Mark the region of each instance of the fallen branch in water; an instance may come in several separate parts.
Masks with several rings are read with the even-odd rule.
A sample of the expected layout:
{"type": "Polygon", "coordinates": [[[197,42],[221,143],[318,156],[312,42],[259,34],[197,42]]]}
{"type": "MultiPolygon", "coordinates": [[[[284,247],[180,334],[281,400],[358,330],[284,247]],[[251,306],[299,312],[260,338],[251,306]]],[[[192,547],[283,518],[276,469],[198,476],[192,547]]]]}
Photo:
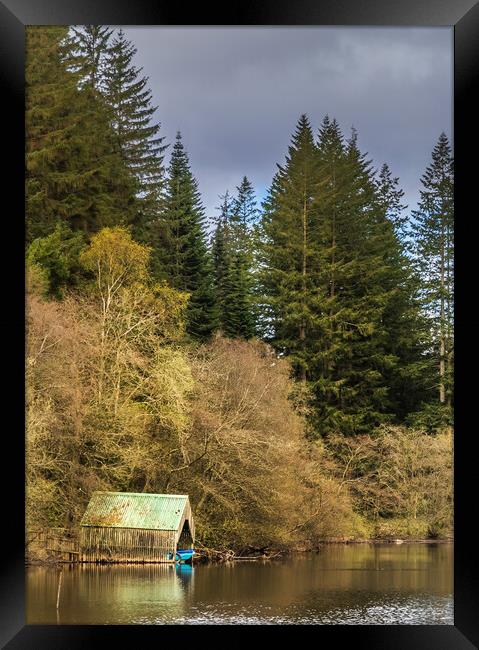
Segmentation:
{"type": "Polygon", "coordinates": [[[279,551],[268,553],[266,549],[255,549],[256,551],[261,550],[263,554],[259,555],[236,555],[234,551],[230,549],[220,550],[208,548],[198,544],[199,547],[197,551],[196,558],[199,560],[203,559],[207,561],[227,562],[232,561],[240,561],[269,560],[283,555],[284,551],[279,551]]]}
{"type": "Polygon", "coordinates": [[[201,549],[197,549],[197,559],[201,558],[212,561],[213,560],[221,562],[228,561],[232,559],[235,555],[234,551],[230,549],[223,550],[221,551],[203,546],[201,549]]]}

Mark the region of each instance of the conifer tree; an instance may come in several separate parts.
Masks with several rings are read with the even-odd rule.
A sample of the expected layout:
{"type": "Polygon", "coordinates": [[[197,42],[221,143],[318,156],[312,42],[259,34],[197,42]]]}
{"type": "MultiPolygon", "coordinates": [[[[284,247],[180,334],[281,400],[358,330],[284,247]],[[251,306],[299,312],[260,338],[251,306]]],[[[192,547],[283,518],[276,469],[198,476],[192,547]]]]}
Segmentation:
{"type": "Polygon", "coordinates": [[[225,335],[231,338],[253,338],[255,331],[255,325],[253,297],[252,259],[253,253],[251,235],[251,228],[257,213],[253,187],[245,175],[237,189],[237,194],[233,201],[228,203],[230,196],[226,193],[214,239],[214,250],[217,261],[215,266],[217,302],[219,309],[220,325],[225,335]]]}
{"type": "Polygon", "coordinates": [[[184,148],[179,131],[172,151],[168,174],[164,207],[162,240],[155,253],[158,259],[158,267],[162,275],[174,288],[191,293],[187,311],[187,331],[194,336],[202,338],[208,337],[216,327],[216,311],[214,298],[212,261],[207,247],[204,229],[204,214],[197,183],[191,172],[187,153],[184,148]]]}
{"type": "Polygon", "coordinates": [[[137,194],[139,201],[139,213],[135,227],[135,234],[142,239],[148,239],[152,236],[148,231],[152,220],[158,216],[164,181],[163,154],[166,147],[163,143],[163,138],[158,136],[160,125],[151,121],[157,107],[152,106],[152,94],[147,85],[149,79],[141,76],[141,70],[134,66],[133,59],[137,50],[126,38],[124,32],[120,29],[107,49],[103,88],[116,138],[116,145],[123,161],[131,171],[137,183],[137,194]]]}
{"type": "Polygon", "coordinates": [[[383,336],[382,315],[389,291],[383,285],[389,269],[383,258],[384,234],[378,220],[375,189],[370,163],[358,149],[355,129],[348,143],[344,142],[337,122],[326,117],[320,130],[318,148],[321,171],[325,181],[318,199],[323,247],[322,267],[320,280],[324,297],[318,321],[319,337],[312,355],[314,361],[313,388],[316,402],[317,428],[322,434],[338,429],[344,433],[357,433],[377,424],[386,418],[389,408],[384,372],[391,360],[385,353],[382,343],[383,336]]]}
{"type": "Polygon", "coordinates": [[[317,241],[319,224],[316,198],[318,190],[317,157],[311,128],[307,115],[302,115],[298,122],[289,147],[285,165],[279,165],[267,198],[263,204],[263,213],[261,227],[261,283],[263,290],[262,302],[267,305],[268,315],[265,324],[270,333],[268,337],[282,353],[290,355],[296,376],[306,381],[308,372],[308,342],[316,327],[316,316],[319,306],[318,283],[317,279],[319,264],[317,241]]]}
{"type": "MultiPolygon", "coordinates": [[[[62,140],[53,134],[60,132],[66,134],[72,130],[74,123],[74,115],[66,109],[69,101],[73,104],[78,95],[75,78],[68,74],[62,60],[68,28],[64,27],[50,27],[46,28],[28,27],[26,31],[26,209],[27,241],[31,242],[34,238],[48,234],[53,231],[58,216],[65,212],[61,210],[49,187],[50,176],[55,169],[56,163],[62,162],[67,169],[68,161],[66,157],[57,155],[52,159],[62,140]]],[[[69,177],[68,170],[64,175],[67,184],[69,177]]]]}
{"type": "Polygon", "coordinates": [[[233,203],[227,189],[224,195],[219,197],[222,201],[221,205],[217,208],[220,212],[216,220],[211,244],[213,261],[215,301],[218,315],[218,326],[224,333],[225,325],[225,312],[228,307],[228,279],[230,274],[231,256],[231,239],[230,235],[232,207],[233,203]]]}
{"type": "Polygon", "coordinates": [[[58,221],[65,221],[71,228],[92,232],[102,227],[127,221],[134,207],[134,196],[131,176],[113,149],[113,136],[106,109],[98,94],[87,87],[80,87],[80,73],[72,69],[70,63],[73,47],[66,27],[27,27],[26,52],[26,197],[27,241],[52,233],[58,221]]]}
{"type": "Polygon", "coordinates": [[[396,232],[400,235],[404,234],[407,221],[407,216],[404,215],[404,211],[408,206],[402,203],[404,192],[399,186],[399,177],[393,177],[390,169],[386,162],[381,168],[376,180],[378,199],[384,214],[393,225],[396,232]]]}
{"type": "Polygon", "coordinates": [[[72,28],[72,40],[73,48],[70,54],[70,65],[79,73],[82,85],[88,86],[92,90],[96,92],[100,92],[104,90],[105,75],[107,71],[109,54],[111,46],[112,29],[106,26],[96,25],[84,25],[84,26],[72,28]]]}
{"type": "Polygon", "coordinates": [[[249,236],[251,228],[255,221],[258,211],[256,207],[256,201],[253,187],[248,178],[244,176],[240,185],[236,187],[237,193],[233,203],[232,214],[232,222],[233,226],[237,231],[237,239],[241,246],[245,249],[252,244],[249,240],[249,236]]]}
{"type": "Polygon", "coordinates": [[[343,142],[337,123],[326,118],[320,130],[318,146],[321,172],[327,180],[318,199],[324,246],[321,281],[327,292],[318,324],[320,335],[312,357],[316,361],[313,386],[317,407],[317,430],[326,433],[337,428],[344,433],[368,432],[378,424],[391,419],[402,420],[420,399],[424,378],[422,358],[423,342],[420,335],[420,316],[414,296],[415,279],[399,236],[404,227],[402,198],[403,193],[385,165],[376,180],[370,162],[358,147],[355,129],[348,143],[343,142]]]}
{"type": "Polygon", "coordinates": [[[384,346],[392,361],[386,371],[386,378],[389,389],[389,398],[397,422],[403,422],[408,415],[418,409],[427,396],[428,371],[425,359],[427,340],[425,336],[425,324],[417,294],[420,279],[414,269],[411,258],[408,254],[407,233],[408,218],[403,214],[407,206],[402,203],[404,193],[399,186],[399,179],[392,176],[388,164],[383,164],[376,180],[380,220],[384,222],[384,251],[383,256],[389,268],[388,278],[384,278],[383,285],[391,290],[390,295],[382,316],[385,334],[384,346]]]}
{"type": "Polygon", "coordinates": [[[249,339],[253,337],[255,332],[255,327],[252,303],[252,291],[251,274],[247,254],[240,250],[232,253],[227,275],[225,279],[225,293],[227,297],[223,307],[223,331],[226,336],[230,338],[238,338],[249,339]]]}
{"type": "Polygon", "coordinates": [[[233,233],[236,229],[237,235],[233,237],[233,243],[236,247],[232,266],[234,275],[232,281],[233,289],[232,304],[236,305],[236,336],[247,339],[252,338],[256,330],[256,306],[254,300],[255,281],[253,269],[254,250],[253,245],[253,228],[257,221],[258,210],[256,204],[254,189],[248,178],[244,176],[241,183],[237,188],[237,194],[234,201],[233,212],[233,233]]]}
{"type": "Polygon", "coordinates": [[[415,264],[421,280],[419,296],[430,334],[430,360],[436,370],[434,385],[439,403],[448,407],[452,406],[453,390],[453,337],[454,325],[453,316],[454,302],[453,298],[454,248],[453,162],[449,140],[442,132],[432,152],[432,160],[421,179],[422,187],[418,209],[414,211],[411,232],[413,240],[413,252],[415,264]]]}
{"type": "Polygon", "coordinates": [[[345,239],[350,233],[347,221],[347,188],[348,174],[345,145],[338,123],[326,116],[320,128],[317,147],[318,165],[323,182],[316,195],[320,226],[318,240],[321,250],[319,263],[320,273],[317,280],[322,289],[322,298],[319,311],[319,343],[315,353],[315,366],[316,388],[319,399],[323,401],[326,411],[332,416],[331,402],[338,401],[343,381],[340,372],[336,370],[341,351],[344,352],[345,341],[343,336],[344,330],[338,320],[337,313],[341,314],[340,292],[346,285],[351,266],[350,251],[345,239]]]}
{"type": "Polygon", "coordinates": [[[279,167],[264,207],[261,229],[262,247],[261,271],[262,283],[269,311],[263,318],[263,329],[271,332],[270,339],[281,352],[290,356],[298,378],[303,380],[308,389],[311,436],[338,431],[347,434],[367,432],[382,422],[393,418],[406,408],[404,395],[411,386],[412,363],[418,361],[420,345],[407,326],[414,327],[410,278],[393,220],[401,218],[401,193],[396,182],[384,168],[382,177],[385,187],[380,190],[369,160],[358,148],[356,131],[346,143],[336,122],[326,117],[321,125],[317,146],[313,143],[309,123],[302,117],[294,135],[285,167],[279,167]],[[404,392],[399,397],[391,394],[391,384],[404,392]],[[404,347],[401,352],[396,336],[404,347]]]}

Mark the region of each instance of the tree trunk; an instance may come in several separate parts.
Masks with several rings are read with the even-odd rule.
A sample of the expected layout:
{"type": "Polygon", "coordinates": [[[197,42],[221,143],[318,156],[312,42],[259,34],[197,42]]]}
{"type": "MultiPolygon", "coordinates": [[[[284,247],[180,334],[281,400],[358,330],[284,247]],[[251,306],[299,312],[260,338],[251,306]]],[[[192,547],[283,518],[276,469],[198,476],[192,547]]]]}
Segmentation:
{"type": "MultiPolygon", "coordinates": [[[[307,264],[307,214],[306,193],[304,193],[303,202],[303,212],[302,216],[303,234],[302,261],[302,297],[301,301],[304,309],[304,305],[306,290],[307,264]]],[[[306,325],[303,316],[299,328],[299,337],[300,341],[305,342],[306,336],[306,325]]],[[[306,381],[306,371],[304,367],[301,368],[301,380],[306,381]]],[[[300,348],[304,348],[304,344],[300,348]]]]}
{"type": "Polygon", "coordinates": [[[446,344],[445,348],[447,385],[446,396],[446,400],[449,407],[451,406],[451,392],[452,370],[452,325],[451,302],[451,270],[450,266],[451,262],[450,247],[450,230],[448,225],[445,233],[447,233],[446,244],[446,289],[447,293],[446,300],[446,344]]]}
{"type": "MultiPolygon", "coordinates": [[[[444,404],[446,400],[445,391],[445,298],[444,294],[445,286],[445,248],[444,221],[442,225],[441,240],[440,263],[440,348],[439,371],[440,378],[439,383],[439,399],[441,404],[444,404]]],[[[444,214],[442,218],[444,219],[444,214]]]]}
{"type": "MultiPolygon", "coordinates": [[[[336,240],[336,215],[335,204],[333,208],[331,231],[331,244],[332,248],[331,261],[330,284],[330,298],[334,300],[335,294],[336,281],[335,272],[335,262],[336,258],[335,254],[336,240]]],[[[333,304],[331,304],[329,315],[331,338],[330,345],[332,345],[332,341],[334,334],[333,304]]],[[[331,358],[328,356],[326,363],[326,368],[327,376],[329,377],[331,373],[331,358]]],[[[335,181],[335,172],[333,168],[333,191],[336,192],[335,181]]]]}

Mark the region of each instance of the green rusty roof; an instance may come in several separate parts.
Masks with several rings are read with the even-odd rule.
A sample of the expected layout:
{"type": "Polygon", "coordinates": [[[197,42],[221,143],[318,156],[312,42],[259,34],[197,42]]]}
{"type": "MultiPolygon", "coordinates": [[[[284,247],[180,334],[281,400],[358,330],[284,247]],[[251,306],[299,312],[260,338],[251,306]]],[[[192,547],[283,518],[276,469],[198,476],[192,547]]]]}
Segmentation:
{"type": "Polygon", "coordinates": [[[92,526],[151,529],[158,530],[178,530],[183,513],[188,501],[188,495],[182,495],[110,492],[95,491],[92,496],[81,522],[81,526],[92,526]]]}

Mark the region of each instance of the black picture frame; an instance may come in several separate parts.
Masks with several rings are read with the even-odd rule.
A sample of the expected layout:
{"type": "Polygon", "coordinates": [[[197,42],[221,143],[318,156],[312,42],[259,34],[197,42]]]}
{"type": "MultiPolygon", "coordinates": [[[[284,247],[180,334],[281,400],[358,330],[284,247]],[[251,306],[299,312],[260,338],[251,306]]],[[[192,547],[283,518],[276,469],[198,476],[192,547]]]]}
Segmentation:
{"type": "MultiPolygon", "coordinates": [[[[477,372],[477,346],[473,342],[479,323],[472,310],[475,293],[466,286],[469,278],[473,289],[476,279],[474,254],[466,246],[477,242],[478,219],[474,213],[477,165],[471,152],[479,153],[477,129],[473,121],[478,111],[473,95],[479,66],[479,4],[474,0],[360,0],[244,1],[217,7],[197,4],[187,9],[177,3],[149,0],[126,1],[4,0],[0,2],[0,67],[2,76],[3,130],[8,143],[2,152],[6,165],[2,175],[4,182],[2,260],[4,264],[2,290],[5,302],[0,317],[4,355],[9,360],[2,376],[8,378],[4,392],[4,421],[8,413],[12,413],[11,426],[3,428],[3,469],[12,468],[11,478],[4,478],[4,496],[2,500],[3,540],[6,544],[1,564],[0,642],[6,648],[72,648],[105,646],[109,642],[120,647],[143,647],[149,642],[178,642],[178,628],[174,626],[43,626],[24,625],[24,429],[21,415],[24,411],[24,341],[25,321],[24,298],[24,138],[24,26],[31,24],[199,25],[321,25],[454,26],[454,127],[456,230],[456,379],[457,383],[454,462],[455,466],[455,503],[454,626],[314,626],[314,638],[317,645],[328,641],[340,646],[350,643],[353,647],[402,649],[415,647],[432,650],[473,648],[479,645],[477,570],[475,563],[475,536],[471,528],[475,512],[471,496],[477,494],[475,475],[477,459],[470,449],[475,437],[473,413],[476,381],[467,381],[468,370],[477,372]],[[5,207],[7,198],[12,199],[9,210],[5,207]]],[[[208,643],[228,626],[195,626],[188,631],[195,643],[208,643]]],[[[257,626],[243,626],[224,637],[230,647],[244,645],[249,635],[258,635],[257,626]]],[[[267,634],[302,634],[301,626],[270,626],[267,634]]]]}

